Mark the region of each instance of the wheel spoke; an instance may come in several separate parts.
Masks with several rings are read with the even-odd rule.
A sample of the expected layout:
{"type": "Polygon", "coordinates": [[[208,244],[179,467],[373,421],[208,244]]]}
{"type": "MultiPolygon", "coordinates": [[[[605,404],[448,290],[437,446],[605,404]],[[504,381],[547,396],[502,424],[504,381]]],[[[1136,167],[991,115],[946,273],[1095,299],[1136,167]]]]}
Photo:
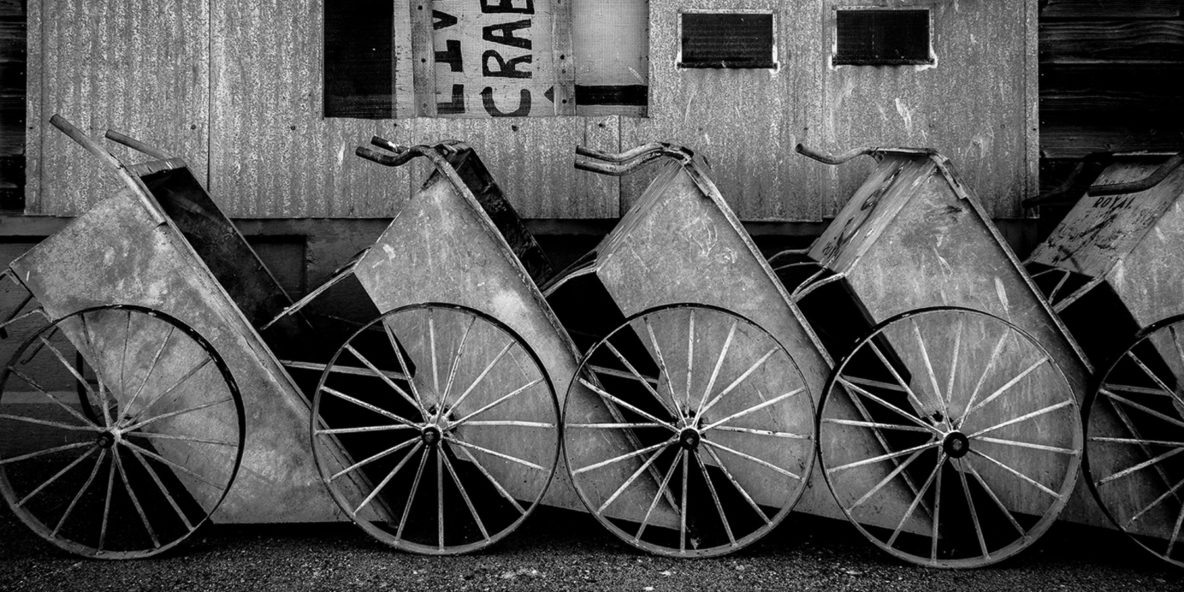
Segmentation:
{"type": "Polygon", "coordinates": [[[551,423],[530,421],[510,420],[479,420],[477,421],[468,421],[465,425],[471,427],[526,427],[546,429],[552,429],[557,426],[551,423]]]}
{"type": "Polygon", "coordinates": [[[974,439],[981,441],[1008,446],[1051,452],[1073,456],[1080,456],[1080,451],[1076,450],[1034,443],[980,436],[974,439]]]}
{"type": "MultiPolygon", "coordinates": [[[[939,464],[936,480],[933,515],[931,529],[930,560],[936,562],[937,558],[942,495],[942,489],[944,478],[944,473],[940,470],[942,465],[939,464]]],[[[977,529],[977,516],[975,515],[975,524],[977,529]]],[[[963,483],[965,486],[965,480],[963,476],[963,483]]],[[[974,514],[972,509],[971,513],[974,514]]]]}
{"type": "Polygon", "coordinates": [[[662,424],[672,431],[678,431],[673,425],[622,400],[612,395],[583,378],[579,378],[579,382],[601,397],[610,401],[621,407],[631,411],[653,422],[662,424]]]}
{"type": "Polygon", "coordinates": [[[539,378],[525,385],[514,390],[507,394],[451,423],[452,426],[457,426],[468,423],[472,423],[471,418],[475,417],[489,410],[514,397],[532,387],[543,382],[543,378],[539,378]]]}
{"type": "Polygon", "coordinates": [[[924,444],[908,448],[903,450],[892,452],[830,468],[827,469],[827,474],[832,474],[849,469],[885,461],[904,456],[931,448],[939,447],[942,443],[935,441],[931,441],[924,444]]]}
{"type": "Polygon", "coordinates": [[[963,416],[965,418],[975,411],[985,406],[1011,389],[1016,384],[1039,367],[1050,361],[1050,357],[1044,356],[999,388],[986,398],[967,410],[963,416]]]}
{"type": "Polygon", "coordinates": [[[330,482],[334,481],[344,475],[373,462],[397,452],[408,447],[422,442],[422,439],[416,438],[412,438],[372,455],[345,468],[332,475],[329,479],[330,482]]]}
{"type": "Polygon", "coordinates": [[[596,511],[598,514],[602,514],[620,495],[648,469],[665,450],[665,444],[654,451],[639,468],[634,471],[631,476],[626,479],[601,505],[596,511]]]}
{"type": "Polygon", "coordinates": [[[351,517],[356,518],[358,513],[373,501],[379,494],[423,445],[423,439],[408,440],[414,444],[395,466],[374,488],[351,513],[351,517]]]}
{"type": "MultiPolygon", "coordinates": [[[[120,382],[120,393],[126,395],[127,391],[125,373],[126,375],[126,363],[131,331],[131,309],[124,310],[126,315],[125,332],[125,339],[122,351],[119,376],[120,382]]],[[[118,454],[112,453],[113,458],[118,461],[118,454]]],[[[117,467],[121,467],[118,462],[117,467]]]]}
{"type": "Polygon", "coordinates": [[[698,410],[696,422],[719,401],[750,376],[774,354],[777,352],[780,346],[775,346],[755,362],[744,372],[718,394],[707,404],[698,410]]]}
{"type": "Polygon", "coordinates": [[[419,464],[408,495],[399,524],[396,531],[396,538],[401,540],[403,531],[409,516],[410,510],[418,493],[421,480],[429,454],[427,449],[423,449],[419,464]]]}
{"type": "MultiPolygon", "coordinates": [[[[945,397],[938,383],[938,379],[935,372],[927,349],[921,335],[920,330],[915,317],[910,319],[913,330],[931,385],[934,390],[934,396],[938,404],[942,407],[943,417],[943,422],[952,429],[948,415],[948,410],[945,404],[945,397]]],[[[939,479],[938,485],[938,489],[940,489],[941,484],[939,479]]]]}
{"type": "Polygon", "coordinates": [[[1183,451],[1184,448],[1174,448],[1145,461],[1139,463],[1109,476],[1097,482],[1096,485],[1100,487],[1102,485],[1122,478],[1163,461],[1176,455],[1183,451]]]}
{"type": "Polygon", "coordinates": [[[546,471],[546,468],[531,462],[506,454],[463,441],[451,436],[446,436],[445,440],[456,445],[461,446],[518,464],[540,471],[546,471]]]}
{"type": "Polygon", "coordinates": [[[443,393],[441,396],[441,403],[436,415],[437,420],[443,414],[443,410],[454,381],[456,373],[460,363],[469,334],[477,318],[476,316],[471,316],[468,324],[461,338],[456,351],[451,361],[450,368],[443,393]]]}
{"type": "Polygon", "coordinates": [[[13,457],[0,459],[0,466],[10,463],[17,462],[50,454],[90,446],[95,446],[95,442],[79,442],[63,445],[28,453],[13,457]]]}
{"type": "Polygon", "coordinates": [[[92,484],[100,470],[103,460],[105,460],[107,453],[107,449],[101,449],[98,457],[90,474],[82,486],[74,496],[59,519],[50,535],[51,538],[56,538],[58,534],[87,490],[92,484]]]}
{"type": "MultiPolygon", "coordinates": [[[[515,343],[512,339],[504,346],[494,358],[482,371],[466,389],[452,406],[454,409],[458,408],[467,397],[489,373],[493,368],[506,354],[515,343]]],[[[443,409],[443,404],[440,408],[443,409]]]]}
{"type": "MultiPolygon", "coordinates": [[[[673,382],[669,371],[665,363],[663,355],[648,317],[643,317],[643,321],[655,355],[659,368],[660,376],[667,376],[667,386],[670,393],[670,399],[676,410],[678,417],[683,417],[685,412],[678,402],[678,398],[673,389],[673,382]]],[[[656,386],[661,387],[660,380],[656,382],[656,386]]]]}
{"type": "MultiPolygon", "coordinates": [[[[102,415],[105,427],[110,428],[115,423],[107,406],[107,390],[97,370],[93,369],[98,387],[97,396],[82,376],[76,376],[82,383],[87,393],[96,397],[102,407],[102,415]]],[[[84,313],[78,316],[81,326],[83,340],[93,357],[97,359],[96,349],[94,345],[92,335],[84,313]]],[[[81,351],[77,351],[78,375],[82,373],[82,362],[85,358],[81,351]]],[[[62,362],[68,367],[68,363],[62,362]]]]}
{"type": "Polygon", "coordinates": [[[348,351],[366,367],[375,376],[379,378],[402,398],[409,403],[426,419],[423,410],[411,396],[400,387],[389,377],[369,360],[349,344],[345,344],[344,350],[348,351]]]}
{"type": "MultiPolygon", "coordinates": [[[[169,341],[176,328],[169,324],[168,332],[157,349],[145,374],[143,379],[135,392],[124,407],[124,409],[131,410],[146,386],[150,377],[157,366],[162,355],[169,341]]],[[[100,391],[102,390],[102,386],[100,382],[100,391]]]]}
{"type": "Polygon", "coordinates": [[[563,425],[564,429],[628,429],[651,428],[669,428],[668,424],[660,423],[573,423],[563,425]]]}
{"type": "Polygon", "coordinates": [[[402,372],[406,378],[412,396],[417,403],[417,407],[423,409],[424,407],[422,398],[419,394],[413,378],[410,372],[398,341],[386,321],[384,319],[381,323],[395,354],[396,359],[402,372]]]}
{"type": "Polygon", "coordinates": [[[100,526],[99,540],[97,550],[101,553],[104,549],[107,529],[109,522],[110,509],[112,498],[116,468],[113,460],[108,463],[108,476],[104,501],[102,516],[100,526]]]}
{"type": "Polygon", "coordinates": [[[697,411],[693,423],[697,424],[701,416],[705,405],[718,378],[719,372],[729,350],[737,328],[738,324],[734,319],[730,326],[729,331],[715,363],[707,384],[704,390],[697,407],[697,411]]]}
{"type": "Polygon", "coordinates": [[[1114,392],[1122,392],[1137,395],[1144,395],[1160,397],[1171,397],[1170,393],[1165,393],[1162,389],[1136,386],[1113,383],[1106,383],[1105,387],[1114,392]]]}
{"type": "Polygon", "coordinates": [[[339,399],[346,401],[395,421],[403,425],[418,429],[417,425],[401,417],[396,414],[363,401],[326,386],[321,386],[321,391],[325,392],[339,399]]]}
{"type": "Polygon", "coordinates": [[[842,379],[847,382],[866,387],[890,390],[902,393],[907,393],[907,390],[895,383],[891,383],[858,376],[848,375],[844,375],[842,379]]]}
{"type": "Polygon", "coordinates": [[[1012,330],[1008,325],[1005,331],[1003,331],[992,350],[988,363],[977,381],[967,402],[963,412],[956,423],[960,427],[965,420],[976,400],[986,379],[990,374],[993,369],[1012,330]]]}
{"type": "Polygon", "coordinates": [[[952,428],[952,418],[950,412],[950,408],[952,401],[960,353],[960,346],[965,322],[965,318],[959,314],[957,329],[956,329],[949,375],[944,400],[944,415],[946,419],[946,425],[952,428]]]}
{"type": "Polygon", "coordinates": [[[689,313],[687,359],[686,378],[683,409],[689,409],[690,405],[690,395],[692,388],[692,379],[694,355],[695,319],[695,308],[690,308],[689,313]]]}
{"type": "Polygon", "coordinates": [[[145,413],[155,405],[159,401],[171,394],[174,390],[178,388],[190,378],[198,372],[213,362],[213,358],[207,357],[205,360],[188,371],[170,387],[144,405],[140,413],[145,413]]]}
{"type": "Polygon", "coordinates": [[[680,552],[685,552],[686,548],[686,542],[687,526],[686,528],[687,516],[688,496],[687,496],[689,476],[689,457],[692,454],[688,452],[682,455],[682,471],[681,479],[682,483],[681,492],[680,531],[680,539],[679,548],[680,552]]]}
{"type": "Polygon", "coordinates": [[[1041,491],[1059,500],[1063,499],[1062,495],[1056,492],[1032,478],[986,454],[979,450],[971,448],[970,451],[997,466],[1012,474],[1041,491]]]}
{"type": "Polygon", "coordinates": [[[97,446],[92,445],[91,448],[61,469],[23,497],[16,504],[17,507],[22,507],[31,499],[41,492],[50,485],[55,482],[65,474],[81,463],[97,450],[97,446]]]}
{"type": "Polygon", "coordinates": [[[713,430],[738,433],[744,433],[763,436],[779,438],[805,440],[811,439],[806,435],[768,430],[722,425],[713,427],[713,430]]]}
{"type": "Polygon", "coordinates": [[[887,409],[934,434],[941,435],[941,432],[936,428],[904,410],[888,402],[857,385],[851,383],[841,376],[837,379],[845,387],[877,403],[887,409]]]}
{"type": "Polygon", "coordinates": [[[985,434],[1001,429],[1008,426],[1027,421],[1034,418],[1045,415],[1063,408],[1071,406],[1073,402],[1067,400],[1026,414],[980,430],[969,435],[967,437],[971,439],[980,438],[985,434]]]}
{"type": "Polygon", "coordinates": [[[1168,546],[1164,556],[1170,558],[1179,535],[1181,531],[1182,524],[1184,524],[1184,507],[1181,507],[1176,520],[1171,534],[1168,540],[1169,540],[1168,546]]]}
{"type": "Polygon", "coordinates": [[[821,422],[832,424],[854,427],[891,430],[933,434],[934,430],[930,427],[925,427],[875,422],[858,420],[854,420],[831,418],[823,418],[821,422]]]}
{"type": "Polygon", "coordinates": [[[462,448],[458,448],[459,452],[465,455],[468,460],[477,468],[503,497],[513,505],[520,515],[526,512],[519,504],[493,475],[484,467],[473,454],[466,449],[462,448]]]}
{"type": "Polygon", "coordinates": [[[491,538],[472,501],[451,462],[441,449],[438,454],[443,458],[444,465],[458,489],[470,513],[477,525],[484,539],[488,540],[491,538]]]}
{"type": "Polygon", "coordinates": [[[862,496],[846,509],[849,512],[865,503],[897,476],[901,474],[907,467],[929,448],[923,448],[914,451],[906,460],[899,464],[887,475],[883,478],[862,496]]]}
{"type": "Polygon", "coordinates": [[[442,464],[442,460],[444,455],[442,446],[435,449],[436,463],[436,480],[437,502],[437,516],[438,548],[442,551],[445,547],[444,536],[445,532],[444,513],[443,484],[443,476],[444,470],[442,464]]]}
{"type": "Polygon", "coordinates": [[[237,443],[233,442],[195,438],[187,436],[180,436],[162,433],[137,431],[123,434],[126,437],[140,437],[152,440],[156,439],[189,442],[200,444],[214,445],[226,447],[238,447],[237,443]]]}
{"type": "Polygon", "coordinates": [[[612,343],[606,340],[605,345],[608,350],[624,365],[635,381],[640,382],[664,410],[673,415],[678,415],[677,409],[671,409],[657,391],[650,383],[619,351],[612,343]]]}
{"type": "Polygon", "coordinates": [[[635,543],[639,542],[648,524],[650,518],[662,497],[685,451],[680,447],[674,460],[660,483],[659,487],[653,498],[633,539],[635,543]]]}
{"type": "Polygon", "coordinates": [[[678,440],[676,436],[665,441],[642,448],[583,467],[572,471],[573,476],[597,469],[633,458],[672,444],[678,440]]]}
{"type": "Polygon", "coordinates": [[[1184,400],[1181,400],[1174,390],[1170,388],[1153,372],[1146,365],[1132,350],[1127,350],[1126,355],[1139,367],[1141,371],[1151,379],[1165,394],[1174,399],[1180,404],[1184,404],[1184,400]]]}
{"type": "Polygon", "coordinates": [[[917,507],[921,504],[922,498],[937,477],[945,461],[946,457],[945,452],[939,452],[939,458],[937,464],[934,469],[929,475],[898,523],[886,544],[890,548],[894,546],[895,541],[903,529],[905,524],[915,511],[917,507]]]}
{"type": "Polygon", "coordinates": [[[712,423],[702,429],[705,432],[721,426],[727,422],[747,415],[804,392],[804,386],[798,388],[756,405],[723,418],[712,423]]]}
{"type": "Polygon", "coordinates": [[[416,429],[416,426],[411,426],[403,424],[388,424],[384,425],[376,425],[344,428],[322,429],[316,429],[314,433],[317,435],[331,435],[363,433],[411,429],[416,429]]]}
{"type": "Polygon", "coordinates": [[[1011,524],[1021,536],[1026,536],[1025,531],[1011,512],[985,480],[974,467],[972,463],[959,460],[959,466],[965,468],[977,480],[984,490],[996,505],[1007,517],[1011,524]]]}
{"type": "Polygon", "coordinates": [[[1090,437],[1089,440],[1095,442],[1100,442],[1126,444],[1130,444],[1142,446],[1157,446],[1184,447],[1184,442],[1176,441],[1154,440],[1149,440],[1133,438],[1101,437],[1090,437]]]}
{"type": "Polygon", "coordinates": [[[737,542],[712,479],[700,455],[696,454],[694,457],[702,475],[706,483],[716,509],[730,543],[733,547],[736,546],[737,542]]]}
{"type": "MultiPolygon", "coordinates": [[[[117,447],[112,453],[112,458],[124,487],[144,527],[152,541],[155,549],[161,546],[158,536],[152,527],[142,506],[129,481],[126,471],[123,466],[117,447]]],[[[129,314],[129,327],[130,325],[130,312],[129,314]]]]}
{"type": "Polygon", "coordinates": [[[149,475],[172,509],[185,526],[188,532],[192,532],[195,528],[174,498],[170,493],[157,473],[149,464],[145,458],[136,450],[132,448],[127,449],[149,475]]]}
{"type": "Polygon", "coordinates": [[[1117,395],[1105,388],[1100,388],[1099,392],[1113,401],[1120,402],[1178,427],[1184,428],[1184,421],[1172,417],[1125,398],[1117,395]]]}
{"type": "Polygon", "coordinates": [[[1128,528],[1137,520],[1150,510],[1170,497],[1183,486],[1184,488],[1184,479],[1182,479],[1162,494],[1129,518],[1122,526],[1124,530],[1128,528]]]}
{"type": "Polygon", "coordinates": [[[715,462],[717,466],[754,511],[759,515],[766,525],[771,525],[772,522],[747,491],[727,468],[725,464],[715,451],[710,447],[705,447],[705,449],[715,462]]]}
{"type": "MultiPolygon", "coordinates": [[[[961,484],[968,506],[968,510],[971,516],[978,542],[984,558],[990,559],[990,553],[987,547],[984,533],[977,510],[976,510],[973,498],[964,470],[955,470],[958,474],[961,484]]],[[[959,465],[968,464],[959,461],[959,465]]]]}
{"type": "Polygon", "coordinates": [[[130,432],[141,429],[146,426],[159,421],[170,418],[229,403],[233,404],[235,400],[232,396],[226,398],[213,401],[192,407],[165,413],[133,424],[124,429],[125,432],[130,432]]]}
{"type": "Polygon", "coordinates": [[[796,480],[800,480],[801,476],[781,467],[759,458],[737,450],[722,444],[704,439],[700,441],[709,447],[716,448],[772,470],[778,473],[789,477],[796,480]]]}
{"type": "Polygon", "coordinates": [[[144,448],[126,439],[121,442],[126,446],[136,449],[142,454],[166,465],[189,476],[199,482],[206,485],[219,493],[225,491],[225,486],[220,486],[209,481],[204,477],[193,471],[150,450],[144,448]]]}
{"type": "MultiPolygon", "coordinates": [[[[439,376],[438,369],[436,345],[435,339],[434,310],[429,308],[428,312],[429,346],[431,354],[430,358],[431,362],[434,393],[440,393],[439,376]]],[[[441,399],[439,407],[443,408],[443,402],[441,399]]]]}
{"type": "MultiPolygon", "coordinates": [[[[64,410],[70,415],[83,423],[82,427],[100,432],[100,428],[92,421],[54,396],[36,382],[30,377],[21,372],[14,367],[10,366],[9,368],[11,372],[37,391],[45,396],[58,407],[64,410]]],[[[10,417],[6,415],[0,417],[10,417]]]]}
{"type": "Polygon", "coordinates": [[[874,341],[870,340],[867,343],[880,362],[906,394],[908,398],[912,400],[915,405],[918,412],[923,411],[925,407],[913,390],[909,387],[908,382],[904,380],[879,347],[874,341]]]}

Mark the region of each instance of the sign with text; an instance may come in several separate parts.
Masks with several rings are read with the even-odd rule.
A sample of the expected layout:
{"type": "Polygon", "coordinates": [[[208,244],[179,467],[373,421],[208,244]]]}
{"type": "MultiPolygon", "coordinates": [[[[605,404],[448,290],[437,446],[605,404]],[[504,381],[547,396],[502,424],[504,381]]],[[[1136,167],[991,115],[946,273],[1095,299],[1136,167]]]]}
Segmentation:
{"type": "Polygon", "coordinates": [[[436,115],[444,117],[513,117],[565,115],[574,113],[573,83],[574,71],[570,45],[570,11],[564,7],[565,0],[434,0],[431,4],[431,31],[435,103],[436,115]]]}

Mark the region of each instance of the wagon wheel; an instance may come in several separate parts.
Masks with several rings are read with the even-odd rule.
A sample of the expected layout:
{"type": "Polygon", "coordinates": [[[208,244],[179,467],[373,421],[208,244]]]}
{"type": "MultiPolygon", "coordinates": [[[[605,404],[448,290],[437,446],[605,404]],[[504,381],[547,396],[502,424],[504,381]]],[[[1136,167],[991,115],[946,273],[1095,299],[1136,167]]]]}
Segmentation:
{"type": "Polygon", "coordinates": [[[428,554],[457,554],[483,548],[505,537],[524,521],[542,497],[554,473],[559,454],[559,408],[549,377],[534,351],[506,325],[476,310],[448,304],[423,304],[400,308],[385,314],[360,329],[337,351],[322,376],[313,400],[313,452],[320,473],[340,508],[367,533],[399,549],[428,554]]]}
{"type": "Polygon", "coordinates": [[[1177,566],[1184,566],[1184,459],[1179,454],[1184,447],[1184,315],[1161,321],[1143,330],[1103,375],[1098,388],[1086,402],[1086,430],[1087,438],[1084,474],[1095,497],[1113,523],[1151,553],[1177,566]]]}
{"type": "Polygon", "coordinates": [[[846,515],[868,539],[891,554],[911,562],[934,567],[976,567],[1003,560],[1032,544],[1052,524],[1073,490],[1082,449],[1082,429],[1075,400],[1067,380],[1043,348],[1019,328],[995,316],[967,309],[941,307],[908,312],[879,324],[838,366],[829,380],[819,414],[819,456],[826,482],[846,515]]]}
{"type": "Polygon", "coordinates": [[[581,362],[565,400],[564,421],[565,454],[571,480],[584,504],[607,529],[631,545],[656,554],[684,557],[715,556],[735,551],[759,539],[782,521],[802,494],[814,460],[813,404],[803,378],[790,353],[764,329],[738,315],[718,308],[686,304],[655,308],[632,317],[591,348],[581,362]],[[627,448],[588,445],[598,439],[629,443],[627,448]]]}
{"type": "Polygon", "coordinates": [[[219,354],[194,329],[163,313],[133,306],[107,306],[83,310],[56,320],[31,337],[17,350],[0,375],[0,434],[20,434],[0,441],[0,492],[16,515],[37,534],[66,551],[91,558],[124,559],[151,556],[174,547],[206,522],[225,497],[242,459],[244,426],[243,404],[234,381],[219,354]],[[74,389],[82,388],[95,405],[96,418],[87,418],[74,389]]]}

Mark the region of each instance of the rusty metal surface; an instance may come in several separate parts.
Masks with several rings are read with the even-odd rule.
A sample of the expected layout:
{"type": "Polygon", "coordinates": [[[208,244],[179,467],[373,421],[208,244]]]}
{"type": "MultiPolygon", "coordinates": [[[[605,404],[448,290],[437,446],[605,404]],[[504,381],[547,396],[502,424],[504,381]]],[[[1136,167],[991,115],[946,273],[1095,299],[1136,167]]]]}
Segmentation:
{"type": "MultiPolygon", "coordinates": [[[[521,336],[541,359],[559,397],[564,397],[576,368],[578,353],[540,292],[472,193],[439,175],[432,175],[412,199],[404,201],[388,228],[358,263],[354,273],[381,313],[414,303],[437,302],[467,306],[496,318],[521,336]]],[[[542,503],[573,509],[584,508],[561,466],[542,503]]],[[[605,430],[584,442],[605,458],[628,451],[628,444],[605,430]]],[[[619,517],[639,522],[651,498],[638,494],[637,499],[624,500],[614,507],[619,517]]],[[[651,522],[670,526],[678,522],[672,511],[664,508],[651,517],[651,522]]],[[[641,462],[618,462],[621,481],[628,477],[641,462]]],[[[608,420],[607,411],[597,404],[603,416],[585,418],[588,422],[608,420]]],[[[578,396],[596,398],[584,389],[576,389],[578,396]]]]}
{"type": "Polygon", "coordinates": [[[12,269],[54,319],[91,306],[116,303],[138,305],[160,310],[189,325],[205,337],[227,362],[245,400],[247,429],[243,465],[227,498],[213,518],[219,522],[311,522],[339,520],[339,513],[317,477],[309,450],[308,431],[310,420],[307,403],[230,297],[172,223],[153,224],[152,200],[125,190],[102,202],[11,264],[12,269]]]}

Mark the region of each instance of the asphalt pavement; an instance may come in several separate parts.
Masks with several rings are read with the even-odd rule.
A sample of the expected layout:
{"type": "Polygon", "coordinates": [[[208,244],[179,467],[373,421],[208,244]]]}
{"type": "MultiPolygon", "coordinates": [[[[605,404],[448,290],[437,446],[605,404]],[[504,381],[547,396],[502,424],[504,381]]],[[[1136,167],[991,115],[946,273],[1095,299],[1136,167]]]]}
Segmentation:
{"type": "Polygon", "coordinates": [[[975,591],[1184,590],[1184,573],[1146,555],[1117,532],[1058,523],[1028,551],[1000,565],[965,571],[936,570],[907,565],[872,546],[845,522],[793,515],[768,537],[734,555],[715,559],[679,560],[646,555],[616,540],[587,515],[543,508],[516,532],[491,550],[458,557],[429,557],[406,554],[381,545],[350,524],[311,525],[210,526],[197,533],[190,541],[164,556],[134,561],[82,560],[59,551],[30,532],[5,508],[0,513],[0,590],[120,591],[161,590],[172,592],[193,590],[228,591],[366,590],[370,591],[607,590],[650,592],[673,590],[842,590],[975,591]]]}

